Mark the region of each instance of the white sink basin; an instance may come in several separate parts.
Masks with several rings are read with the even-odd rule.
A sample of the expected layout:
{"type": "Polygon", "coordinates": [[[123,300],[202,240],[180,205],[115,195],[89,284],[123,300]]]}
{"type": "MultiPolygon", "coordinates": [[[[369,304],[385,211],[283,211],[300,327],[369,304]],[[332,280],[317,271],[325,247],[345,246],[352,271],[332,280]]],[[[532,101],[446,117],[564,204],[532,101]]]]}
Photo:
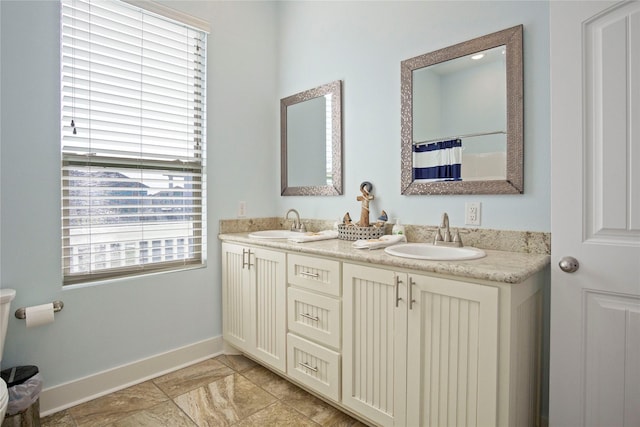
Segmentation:
{"type": "Polygon", "coordinates": [[[385,248],[385,252],[391,255],[400,257],[427,260],[468,260],[481,258],[487,256],[483,250],[471,247],[461,247],[435,246],[433,244],[421,243],[406,243],[390,246],[385,248]]]}
{"type": "Polygon", "coordinates": [[[285,230],[264,230],[262,231],[258,231],[250,233],[249,236],[250,238],[267,239],[286,239],[292,237],[300,236],[302,233],[285,230]]]}

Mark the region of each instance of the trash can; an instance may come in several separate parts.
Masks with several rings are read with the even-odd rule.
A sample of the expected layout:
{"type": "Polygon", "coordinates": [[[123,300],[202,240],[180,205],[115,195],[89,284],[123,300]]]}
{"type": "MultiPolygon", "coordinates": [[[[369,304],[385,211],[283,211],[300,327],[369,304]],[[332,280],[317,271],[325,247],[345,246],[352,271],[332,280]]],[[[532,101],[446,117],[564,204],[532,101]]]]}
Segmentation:
{"type": "Polygon", "coordinates": [[[40,427],[39,401],[39,397],[43,384],[38,368],[30,365],[31,366],[22,366],[5,369],[0,372],[1,377],[7,384],[9,398],[6,415],[1,427],[40,427]]]}

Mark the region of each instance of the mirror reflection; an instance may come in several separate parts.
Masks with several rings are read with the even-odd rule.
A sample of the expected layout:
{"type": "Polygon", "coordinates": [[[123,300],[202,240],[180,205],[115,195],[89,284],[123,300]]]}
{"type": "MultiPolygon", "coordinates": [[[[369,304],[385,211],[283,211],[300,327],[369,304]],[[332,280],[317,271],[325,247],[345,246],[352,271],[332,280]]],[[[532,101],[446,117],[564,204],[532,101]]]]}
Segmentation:
{"type": "Polygon", "coordinates": [[[330,94],[288,106],[287,111],[287,168],[288,184],[293,187],[331,185],[332,181],[331,156],[331,94],[330,94]]]}
{"type": "Polygon", "coordinates": [[[282,195],[335,195],[342,194],[341,148],[342,144],[341,127],[341,81],[337,81],[281,99],[281,171],[282,195]]]}
{"type": "Polygon", "coordinates": [[[522,192],[522,26],[518,26],[410,59],[402,62],[402,194],[490,194],[522,192]]]}
{"type": "Polygon", "coordinates": [[[413,71],[413,142],[416,147],[414,158],[415,179],[470,180],[485,180],[506,179],[506,121],[507,117],[506,102],[506,46],[503,45],[413,71]],[[440,141],[455,141],[456,148],[453,160],[461,162],[461,167],[443,174],[441,169],[426,169],[418,166],[424,163],[429,164],[429,159],[440,141]]]}

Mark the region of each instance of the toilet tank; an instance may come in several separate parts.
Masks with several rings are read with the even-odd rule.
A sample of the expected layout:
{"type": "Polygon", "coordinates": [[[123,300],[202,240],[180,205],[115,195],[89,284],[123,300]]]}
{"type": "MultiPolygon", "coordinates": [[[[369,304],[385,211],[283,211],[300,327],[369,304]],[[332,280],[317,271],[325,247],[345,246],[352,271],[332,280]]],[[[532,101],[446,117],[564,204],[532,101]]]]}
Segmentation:
{"type": "Polygon", "coordinates": [[[2,357],[6,335],[11,303],[15,297],[16,291],[12,289],[0,289],[0,356],[0,361],[2,357]]]}

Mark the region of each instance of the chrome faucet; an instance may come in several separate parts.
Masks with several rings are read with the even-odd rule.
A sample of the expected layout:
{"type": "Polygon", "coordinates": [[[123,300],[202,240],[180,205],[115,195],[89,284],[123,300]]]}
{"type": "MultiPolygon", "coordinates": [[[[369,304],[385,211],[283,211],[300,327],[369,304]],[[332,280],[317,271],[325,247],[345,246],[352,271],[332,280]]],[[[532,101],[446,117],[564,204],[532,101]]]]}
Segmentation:
{"type": "Polygon", "coordinates": [[[463,245],[461,238],[457,230],[452,240],[450,229],[448,213],[443,213],[441,224],[436,231],[434,239],[434,245],[442,245],[447,246],[462,247],[463,245]],[[441,234],[441,229],[444,229],[444,237],[442,233],[441,234]]]}
{"type": "Polygon", "coordinates": [[[300,232],[306,232],[306,228],[304,224],[301,222],[299,213],[294,209],[289,209],[286,214],[285,216],[285,220],[287,220],[289,216],[289,215],[292,211],[294,213],[296,218],[294,220],[291,229],[291,231],[300,232]]]}

